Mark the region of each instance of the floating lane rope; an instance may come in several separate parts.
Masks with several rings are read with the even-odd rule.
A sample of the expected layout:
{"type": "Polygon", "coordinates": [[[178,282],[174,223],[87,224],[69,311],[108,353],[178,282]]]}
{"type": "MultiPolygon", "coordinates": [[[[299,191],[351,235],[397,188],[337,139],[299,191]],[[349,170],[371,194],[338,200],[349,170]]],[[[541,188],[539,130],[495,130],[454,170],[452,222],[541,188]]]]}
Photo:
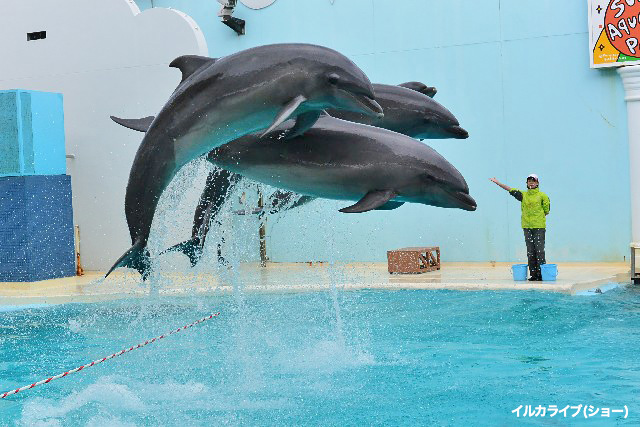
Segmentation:
{"type": "Polygon", "coordinates": [[[137,345],[110,355],[74,369],[57,375],[14,390],[8,391],[0,395],[0,400],[8,396],[13,395],[25,390],[33,388],[39,385],[46,384],[52,381],[80,371],[84,369],[98,364],[115,357],[147,345],[181,331],[218,316],[220,312],[210,315],[180,328],[143,342],[137,345]]]}

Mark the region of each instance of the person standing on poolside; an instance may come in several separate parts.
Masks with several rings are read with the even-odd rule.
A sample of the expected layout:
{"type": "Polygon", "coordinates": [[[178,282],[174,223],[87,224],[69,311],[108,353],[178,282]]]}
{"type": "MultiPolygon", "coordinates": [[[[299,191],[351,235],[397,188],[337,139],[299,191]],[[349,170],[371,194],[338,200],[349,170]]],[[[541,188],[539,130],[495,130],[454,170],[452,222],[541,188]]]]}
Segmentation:
{"type": "Polygon", "coordinates": [[[490,180],[508,192],[514,197],[521,202],[521,209],[522,213],[521,220],[523,230],[527,249],[528,265],[531,276],[528,281],[542,281],[541,269],[541,265],[546,263],[545,256],[545,244],[546,216],[550,211],[550,201],[548,196],[539,190],[539,180],[537,174],[531,174],[526,178],[527,192],[522,192],[521,190],[509,187],[499,182],[495,177],[490,180]]]}

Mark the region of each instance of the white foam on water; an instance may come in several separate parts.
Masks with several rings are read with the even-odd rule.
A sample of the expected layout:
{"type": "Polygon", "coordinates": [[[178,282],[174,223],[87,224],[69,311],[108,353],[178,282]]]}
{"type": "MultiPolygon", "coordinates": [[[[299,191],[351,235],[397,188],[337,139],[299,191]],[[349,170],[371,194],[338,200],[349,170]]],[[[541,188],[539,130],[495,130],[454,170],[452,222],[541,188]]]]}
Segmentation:
{"type": "Polygon", "coordinates": [[[358,368],[364,366],[376,365],[376,361],[373,355],[363,350],[345,345],[343,341],[339,340],[320,340],[292,353],[290,349],[280,352],[274,359],[287,369],[298,372],[315,372],[323,374],[328,374],[343,370],[358,368]]]}
{"type": "Polygon", "coordinates": [[[89,405],[97,405],[108,408],[110,412],[142,412],[145,408],[145,404],[135,392],[125,385],[115,383],[108,377],[103,377],[96,383],[90,385],[82,390],[73,392],[69,395],[60,399],[35,398],[25,403],[23,407],[20,425],[27,426],[43,425],[52,426],[64,425],[65,418],[89,405]]]}
{"type": "Polygon", "coordinates": [[[622,286],[622,284],[616,283],[609,283],[611,284],[606,284],[595,288],[575,293],[575,295],[582,296],[597,296],[622,286]]]}
{"type": "Polygon", "coordinates": [[[69,319],[68,322],[68,327],[70,331],[74,333],[78,333],[82,331],[85,327],[84,323],[80,320],[76,319],[69,319]]]}
{"type": "MultiPolygon", "coordinates": [[[[81,390],[70,392],[67,396],[60,398],[44,398],[38,397],[27,401],[22,407],[22,417],[17,424],[24,427],[40,426],[55,427],[68,425],[72,418],[76,424],[80,419],[87,418],[86,426],[102,426],[129,427],[138,425],[134,421],[144,419],[141,425],[160,423],[168,425],[198,425],[199,420],[189,418],[193,410],[202,410],[207,412],[249,410],[273,410],[292,406],[292,402],[285,398],[259,398],[233,388],[226,383],[213,389],[199,381],[189,381],[185,383],[170,381],[163,383],[141,382],[122,377],[105,376],[81,390]]],[[[221,414],[221,421],[228,422],[230,414],[221,414]]]]}
{"type": "Polygon", "coordinates": [[[143,395],[148,398],[153,397],[154,400],[159,401],[181,401],[188,402],[206,396],[210,393],[210,389],[205,385],[199,382],[194,381],[190,381],[184,384],[174,381],[170,381],[162,384],[146,384],[141,386],[140,390],[143,395]]]}

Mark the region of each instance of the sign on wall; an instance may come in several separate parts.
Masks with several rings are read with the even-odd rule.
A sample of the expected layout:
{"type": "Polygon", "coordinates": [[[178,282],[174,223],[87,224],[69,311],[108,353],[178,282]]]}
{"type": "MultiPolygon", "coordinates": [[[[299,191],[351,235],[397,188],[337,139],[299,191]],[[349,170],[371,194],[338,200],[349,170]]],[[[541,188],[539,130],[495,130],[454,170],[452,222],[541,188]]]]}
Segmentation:
{"type": "Polygon", "coordinates": [[[640,61],[640,0],[589,0],[590,55],[592,68],[621,66],[640,61]]]}

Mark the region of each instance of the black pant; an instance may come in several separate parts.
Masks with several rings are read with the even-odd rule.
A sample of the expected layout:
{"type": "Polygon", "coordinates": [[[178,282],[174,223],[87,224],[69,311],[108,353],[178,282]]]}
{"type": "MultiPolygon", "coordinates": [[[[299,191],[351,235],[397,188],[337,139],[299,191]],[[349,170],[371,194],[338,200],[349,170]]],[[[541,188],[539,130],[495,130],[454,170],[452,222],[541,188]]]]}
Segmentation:
{"type": "Polygon", "coordinates": [[[545,256],[545,228],[523,228],[527,250],[528,264],[529,270],[532,278],[541,280],[541,268],[539,266],[546,263],[545,256]]]}

